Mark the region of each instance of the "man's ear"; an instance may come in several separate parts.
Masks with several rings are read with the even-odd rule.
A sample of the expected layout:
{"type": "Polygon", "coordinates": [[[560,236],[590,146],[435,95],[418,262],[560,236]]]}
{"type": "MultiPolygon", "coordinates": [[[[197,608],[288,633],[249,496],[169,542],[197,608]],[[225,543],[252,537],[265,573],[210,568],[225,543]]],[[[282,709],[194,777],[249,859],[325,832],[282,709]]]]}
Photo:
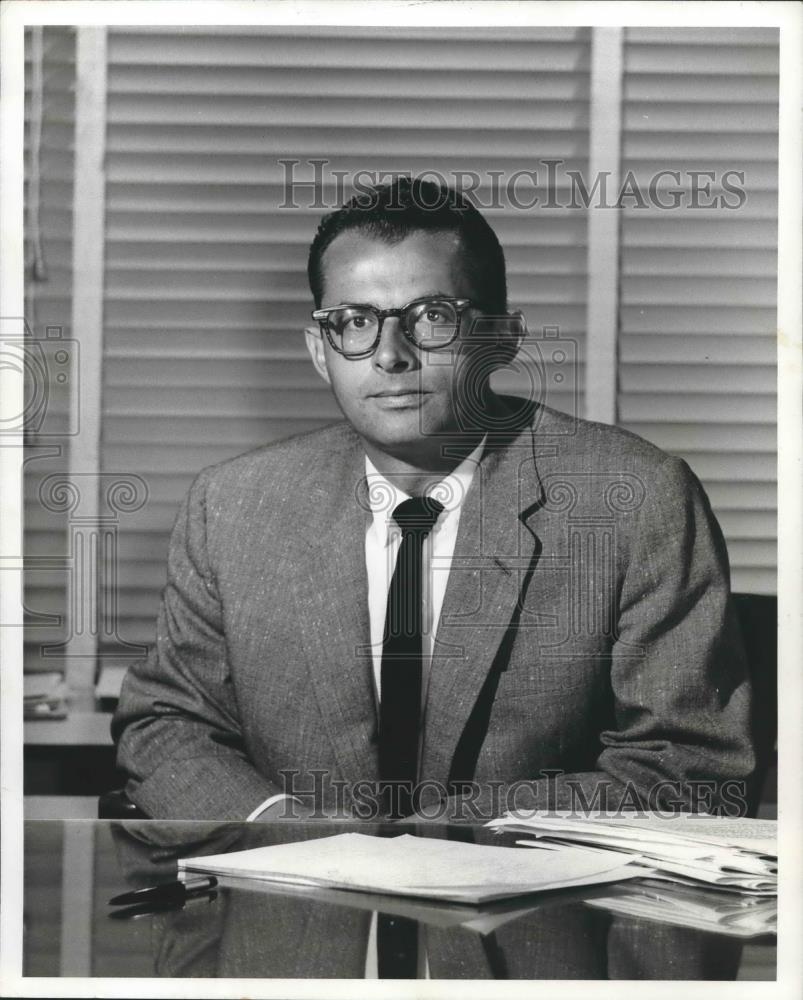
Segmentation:
{"type": "Polygon", "coordinates": [[[307,327],[304,331],[307,349],[310,355],[313,365],[320,376],[329,384],[330,380],[327,367],[323,337],[319,329],[314,327],[307,327]]]}
{"type": "Polygon", "coordinates": [[[503,316],[496,316],[492,318],[489,336],[491,344],[490,355],[493,359],[493,367],[502,367],[511,363],[518,353],[523,339],[527,332],[526,321],[522,312],[517,310],[503,316]]]}
{"type": "Polygon", "coordinates": [[[527,334],[526,318],[521,310],[515,310],[509,314],[509,318],[505,328],[505,337],[508,346],[510,361],[518,354],[522,341],[527,334]]]}

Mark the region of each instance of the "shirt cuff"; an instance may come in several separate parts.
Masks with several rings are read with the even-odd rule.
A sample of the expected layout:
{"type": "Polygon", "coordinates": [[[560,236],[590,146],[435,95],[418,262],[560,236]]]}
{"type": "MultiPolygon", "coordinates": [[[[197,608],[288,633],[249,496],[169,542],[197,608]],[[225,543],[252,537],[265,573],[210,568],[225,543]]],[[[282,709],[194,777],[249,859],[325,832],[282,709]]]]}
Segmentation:
{"type": "Polygon", "coordinates": [[[246,819],[246,822],[253,822],[263,814],[267,810],[274,805],[287,799],[291,799],[297,803],[301,804],[299,800],[293,796],[285,793],[279,793],[270,797],[259,805],[256,809],[252,811],[246,819]]]}

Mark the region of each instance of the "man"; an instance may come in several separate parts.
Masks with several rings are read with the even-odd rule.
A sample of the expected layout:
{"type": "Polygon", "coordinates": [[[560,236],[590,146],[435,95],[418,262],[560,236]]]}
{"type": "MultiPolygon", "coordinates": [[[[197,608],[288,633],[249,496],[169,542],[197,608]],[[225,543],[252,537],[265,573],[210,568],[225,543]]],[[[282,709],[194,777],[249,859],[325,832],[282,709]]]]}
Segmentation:
{"type": "Polygon", "coordinates": [[[726,547],[703,490],[686,465],[626,431],[573,419],[535,401],[499,396],[490,386],[492,372],[513,359],[522,333],[521,316],[507,312],[504,256],[494,233],[475,208],[448,190],[404,178],[355,200],[323,220],[310,250],[309,277],[317,311],[305,334],[312,364],[331,387],[346,422],[244,455],[200,473],[181,509],[171,542],[168,575],[153,654],[128,674],[113,727],[132,800],[151,816],[245,819],[287,813],[289,793],[307,807],[374,818],[378,814],[484,818],[510,807],[739,807],[739,783],[753,771],[747,672],[729,598],[726,547]]]}

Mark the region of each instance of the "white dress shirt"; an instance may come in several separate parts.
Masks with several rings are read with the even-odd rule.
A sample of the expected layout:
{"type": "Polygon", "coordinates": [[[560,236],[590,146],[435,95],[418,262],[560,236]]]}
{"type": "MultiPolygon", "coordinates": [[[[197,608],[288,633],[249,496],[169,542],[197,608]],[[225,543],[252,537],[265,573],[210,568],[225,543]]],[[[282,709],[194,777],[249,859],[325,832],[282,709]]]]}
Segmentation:
{"type": "MultiPolygon", "coordinates": [[[[465,458],[455,470],[441,479],[435,479],[424,489],[424,494],[442,503],[444,508],[433,528],[425,538],[423,550],[422,579],[424,601],[423,630],[422,707],[426,700],[432,651],[453,557],[462,505],[471,484],[484,444],[484,439],[471,454],[465,458]]],[[[366,455],[365,464],[368,496],[373,516],[365,535],[365,557],[367,574],[370,633],[376,699],[381,700],[381,665],[384,628],[388,595],[402,537],[401,530],[392,517],[394,509],[411,496],[386,480],[366,455]]]]}
{"type": "MultiPolygon", "coordinates": [[[[431,658],[455,546],[462,505],[470,486],[485,443],[484,438],[474,451],[450,474],[425,489],[424,494],[441,502],[444,508],[432,530],[425,538],[423,550],[422,579],[424,594],[422,684],[422,722],[431,667],[431,658]]],[[[401,530],[391,516],[397,505],[411,497],[382,477],[366,455],[365,466],[369,501],[373,515],[365,536],[365,553],[368,587],[368,600],[375,695],[378,704],[381,698],[381,662],[387,599],[401,541],[401,530]]],[[[377,979],[377,911],[371,914],[365,973],[367,979],[377,979]]],[[[429,979],[429,968],[424,942],[423,928],[419,926],[418,979],[429,979]]]]}
{"type": "MultiPolygon", "coordinates": [[[[462,505],[470,486],[485,443],[485,438],[449,475],[439,479],[434,477],[423,493],[443,504],[444,509],[433,528],[424,541],[422,571],[425,606],[423,620],[422,719],[429,679],[433,646],[444,598],[454,550],[462,505]]],[[[365,464],[368,497],[372,515],[365,537],[365,558],[367,575],[369,620],[375,696],[378,706],[381,696],[381,665],[384,628],[388,594],[401,540],[401,530],[392,518],[395,508],[411,496],[386,480],[366,455],[365,464]]],[[[290,797],[279,792],[258,805],[247,818],[248,822],[264,816],[268,809],[290,797]]]]}

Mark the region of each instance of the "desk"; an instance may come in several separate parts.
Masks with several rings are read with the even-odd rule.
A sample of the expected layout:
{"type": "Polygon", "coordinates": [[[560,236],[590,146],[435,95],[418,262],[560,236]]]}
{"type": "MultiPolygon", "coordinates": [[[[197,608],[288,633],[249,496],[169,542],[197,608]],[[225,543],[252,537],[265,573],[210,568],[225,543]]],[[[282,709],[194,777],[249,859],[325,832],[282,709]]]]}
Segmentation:
{"type": "Polygon", "coordinates": [[[112,747],[110,730],[112,712],[73,711],[64,720],[28,720],[24,722],[24,741],[26,746],[71,746],[112,747]]]}
{"type": "Polygon", "coordinates": [[[123,786],[126,776],[116,768],[116,752],[111,739],[110,726],[112,715],[108,713],[74,711],[65,720],[29,720],[24,723],[24,787],[26,795],[50,795],[97,796],[108,789],[123,786]]]}
{"type": "MultiPolygon", "coordinates": [[[[120,823],[94,820],[25,821],[24,924],[24,976],[295,978],[362,978],[371,964],[368,948],[373,916],[362,893],[339,894],[335,900],[314,898],[309,891],[247,887],[220,889],[216,898],[126,921],[110,918],[109,898],[121,891],[173,878],[177,858],[355,831],[374,832],[367,824],[321,822],[301,824],[166,823],[158,821],[120,823]]],[[[494,920],[497,925],[483,934],[418,902],[420,938],[424,943],[432,979],[775,979],[776,944],[772,935],[744,940],[655,920],[620,915],[599,904],[613,887],[600,887],[531,896],[494,920]]],[[[414,829],[399,826],[399,831],[432,836],[470,836],[480,842],[489,842],[488,830],[423,826],[414,829]]],[[[393,900],[383,896],[391,913],[393,900]]]]}

